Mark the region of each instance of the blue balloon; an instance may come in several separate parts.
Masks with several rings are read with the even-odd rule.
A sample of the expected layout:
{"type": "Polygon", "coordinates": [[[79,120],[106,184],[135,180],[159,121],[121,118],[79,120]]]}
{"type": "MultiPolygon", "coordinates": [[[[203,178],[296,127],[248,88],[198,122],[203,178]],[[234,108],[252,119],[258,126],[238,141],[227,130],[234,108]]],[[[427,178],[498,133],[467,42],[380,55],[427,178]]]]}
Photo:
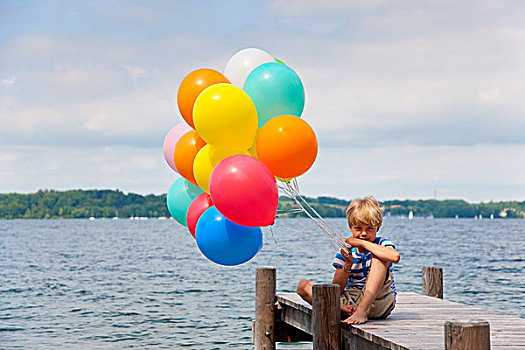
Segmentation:
{"type": "Polygon", "coordinates": [[[168,191],[166,199],[168,210],[173,218],[182,225],[187,226],[186,219],[186,215],[190,204],[197,196],[204,192],[201,188],[190,183],[182,177],[173,182],[168,191]]]}
{"type": "Polygon", "coordinates": [[[199,219],[196,227],[195,236],[197,245],[201,252],[210,260],[218,264],[228,266],[238,265],[246,262],[253,258],[259,251],[262,246],[262,233],[260,227],[249,227],[236,224],[226,218],[215,207],[211,207],[203,213],[199,219]]]}
{"type": "Polygon", "coordinates": [[[285,114],[294,115],[300,117],[303,111],[305,102],[305,94],[303,85],[298,75],[290,68],[283,64],[275,62],[269,62],[261,65],[257,67],[250,73],[246,79],[243,89],[252,99],[256,107],[258,114],[258,126],[262,127],[267,121],[276,116],[285,114]]]}

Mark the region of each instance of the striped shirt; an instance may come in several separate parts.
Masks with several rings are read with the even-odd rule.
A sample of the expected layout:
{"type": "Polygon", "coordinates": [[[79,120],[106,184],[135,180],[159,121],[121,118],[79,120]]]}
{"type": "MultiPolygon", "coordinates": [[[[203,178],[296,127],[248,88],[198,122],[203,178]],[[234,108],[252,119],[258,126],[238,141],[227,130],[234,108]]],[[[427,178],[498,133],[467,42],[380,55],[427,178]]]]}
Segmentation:
{"type": "MultiPolygon", "coordinates": [[[[372,255],[370,252],[362,253],[358,253],[356,248],[354,246],[351,250],[353,261],[351,272],[345,289],[358,288],[362,289],[365,285],[371,265],[372,255]]],[[[342,268],[346,261],[342,254],[338,251],[332,265],[336,268],[342,268]]],[[[384,246],[391,246],[395,248],[394,244],[387,238],[377,236],[373,243],[384,246]]],[[[393,264],[389,262],[389,267],[392,278],[392,284],[391,288],[397,295],[393,275],[393,264]]]]}

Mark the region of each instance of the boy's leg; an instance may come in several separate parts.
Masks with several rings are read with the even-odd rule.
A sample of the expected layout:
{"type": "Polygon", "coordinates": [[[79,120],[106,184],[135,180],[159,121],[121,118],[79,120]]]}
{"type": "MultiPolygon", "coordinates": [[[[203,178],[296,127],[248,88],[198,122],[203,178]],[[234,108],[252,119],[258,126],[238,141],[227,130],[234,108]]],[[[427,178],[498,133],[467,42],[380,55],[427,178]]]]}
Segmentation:
{"type": "Polygon", "coordinates": [[[370,319],[374,319],[386,318],[392,312],[395,307],[395,294],[391,287],[392,287],[393,279],[392,275],[387,266],[387,275],[385,281],[383,285],[377,293],[374,301],[371,307],[368,317],[370,319]]]}
{"type": "MultiPolygon", "coordinates": [[[[311,281],[306,279],[302,279],[298,284],[297,289],[297,293],[300,297],[311,305],[313,304],[312,297],[313,294],[312,289],[315,283],[311,281]]],[[[356,303],[351,301],[356,299],[357,295],[351,296],[347,293],[349,295],[342,295],[341,298],[340,309],[341,307],[341,316],[346,317],[350,315],[355,311],[355,306],[351,305],[356,303]]]]}
{"type": "Polygon", "coordinates": [[[297,293],[300,297],[311,305],[312,303],[312,288],[315,283],[311,281],[306,279],[302,279],[298,284],[297,289],[297,293]]]}
{"type": "Polygon", "coordinates": [[[362,290],[357,288],[355,289],[349,289],[345,290],[341,293],[340,298],[341,316],[346,318],[354,313],[359,301],[361,297],[362,290]]]}
{"type": "Polygon", "coordinates": [[[387,273],[388,263],[382,261],[374,257],[372,257],[371,266],[363,292],[361,299],[354,313],[344,321],[344,323],[353,324],[360,324],[365,323],[368,319],[369,312],[378,292],[384,284],[387,273]]]}

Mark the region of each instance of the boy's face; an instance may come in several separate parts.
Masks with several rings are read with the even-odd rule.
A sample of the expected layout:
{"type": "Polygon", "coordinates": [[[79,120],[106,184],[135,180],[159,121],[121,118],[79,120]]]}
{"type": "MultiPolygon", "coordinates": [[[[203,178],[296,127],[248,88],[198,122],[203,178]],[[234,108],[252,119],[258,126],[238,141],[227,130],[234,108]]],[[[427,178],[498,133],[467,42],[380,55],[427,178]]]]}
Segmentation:
{"type": "Polygon", "coordinates": [[[372,242],[375,240],[379,227],[373,226],[366,224],[360,223],[353,226],[349,225],[349,226],[354,238],[362,239],[367,241],[372,242]]]}

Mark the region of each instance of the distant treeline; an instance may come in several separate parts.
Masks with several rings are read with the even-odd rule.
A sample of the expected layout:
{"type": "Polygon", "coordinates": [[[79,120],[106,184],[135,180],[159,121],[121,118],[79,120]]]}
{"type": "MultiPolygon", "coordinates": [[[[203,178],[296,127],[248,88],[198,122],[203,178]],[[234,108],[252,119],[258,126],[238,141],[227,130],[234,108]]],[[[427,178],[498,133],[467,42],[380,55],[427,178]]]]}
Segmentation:
{"type": "Polygon", "coordinates": [[[98,218],[123,217],[156,217],[163,216],[168,217],[169,213],[166,206],[166,195],[148,195],[144,196],[132,193],[126,194],[117,190],[70,190],[66,191],[40,190],[35,193],[25,194],[12,193],[0,194],[0,218],[8,219],[21,218],[41,219],[56,218],[85,218],[94,217],[98,218]]]}
{"type": "MultiPolygon", "coordinates": [[[[490,218],[491,216],[495,218],[525,218],[525,201],[520,202],[515,201],[479,203],[469,203],[463,200],[390,200],[379,203],[384,207],[384,216],[409,216],[410,212],[416,217],[453,218],[457,217],[460,218],[490,218]]],[[[306,198],[307,202],[323,217],[345,217],[345,211],[349,201],[328,197],[320,197],[316,198],[306,198]]],[[[293,209],[297,207],[292,200],[286,197],[281,197],[280,204],[280,208],[283,213],[290,212],[289,217],[302,216],[306,214],[299,212],[293,212],[293,209]]]]}
{"type": "MultiPolygon", "coordinates": [[[[137,217],[170,217],[166,205],[166,195],[142,195],[131,193],[126,194],[117,190],[70,190],[66,191],[40,190],[31,194],[8,193],[0,194],[0,219],[13,219],[18,218],[37,219],[60,218],[107,218],[118,217],[122,218],[137,217]]],[[[411,211],[414,216],[442,218],[472,218],[476,217],[513,218],[524,218],[525,212],[525,201],[520,202],[516,201],[480,203],[469,203],[463,200],[391,200],[382,202],[385,216],[408,216],[411,211]]],[[[323,217],[345,217],[345,210],[350,201],[329,197],[319,197],[315,198],[305,197],[306,201],[323,217]]],[[[284,196],[280,198],[279,209],[279,217],[301,217],[306,216],[299,208],[292,199],[284,196]]]]}

